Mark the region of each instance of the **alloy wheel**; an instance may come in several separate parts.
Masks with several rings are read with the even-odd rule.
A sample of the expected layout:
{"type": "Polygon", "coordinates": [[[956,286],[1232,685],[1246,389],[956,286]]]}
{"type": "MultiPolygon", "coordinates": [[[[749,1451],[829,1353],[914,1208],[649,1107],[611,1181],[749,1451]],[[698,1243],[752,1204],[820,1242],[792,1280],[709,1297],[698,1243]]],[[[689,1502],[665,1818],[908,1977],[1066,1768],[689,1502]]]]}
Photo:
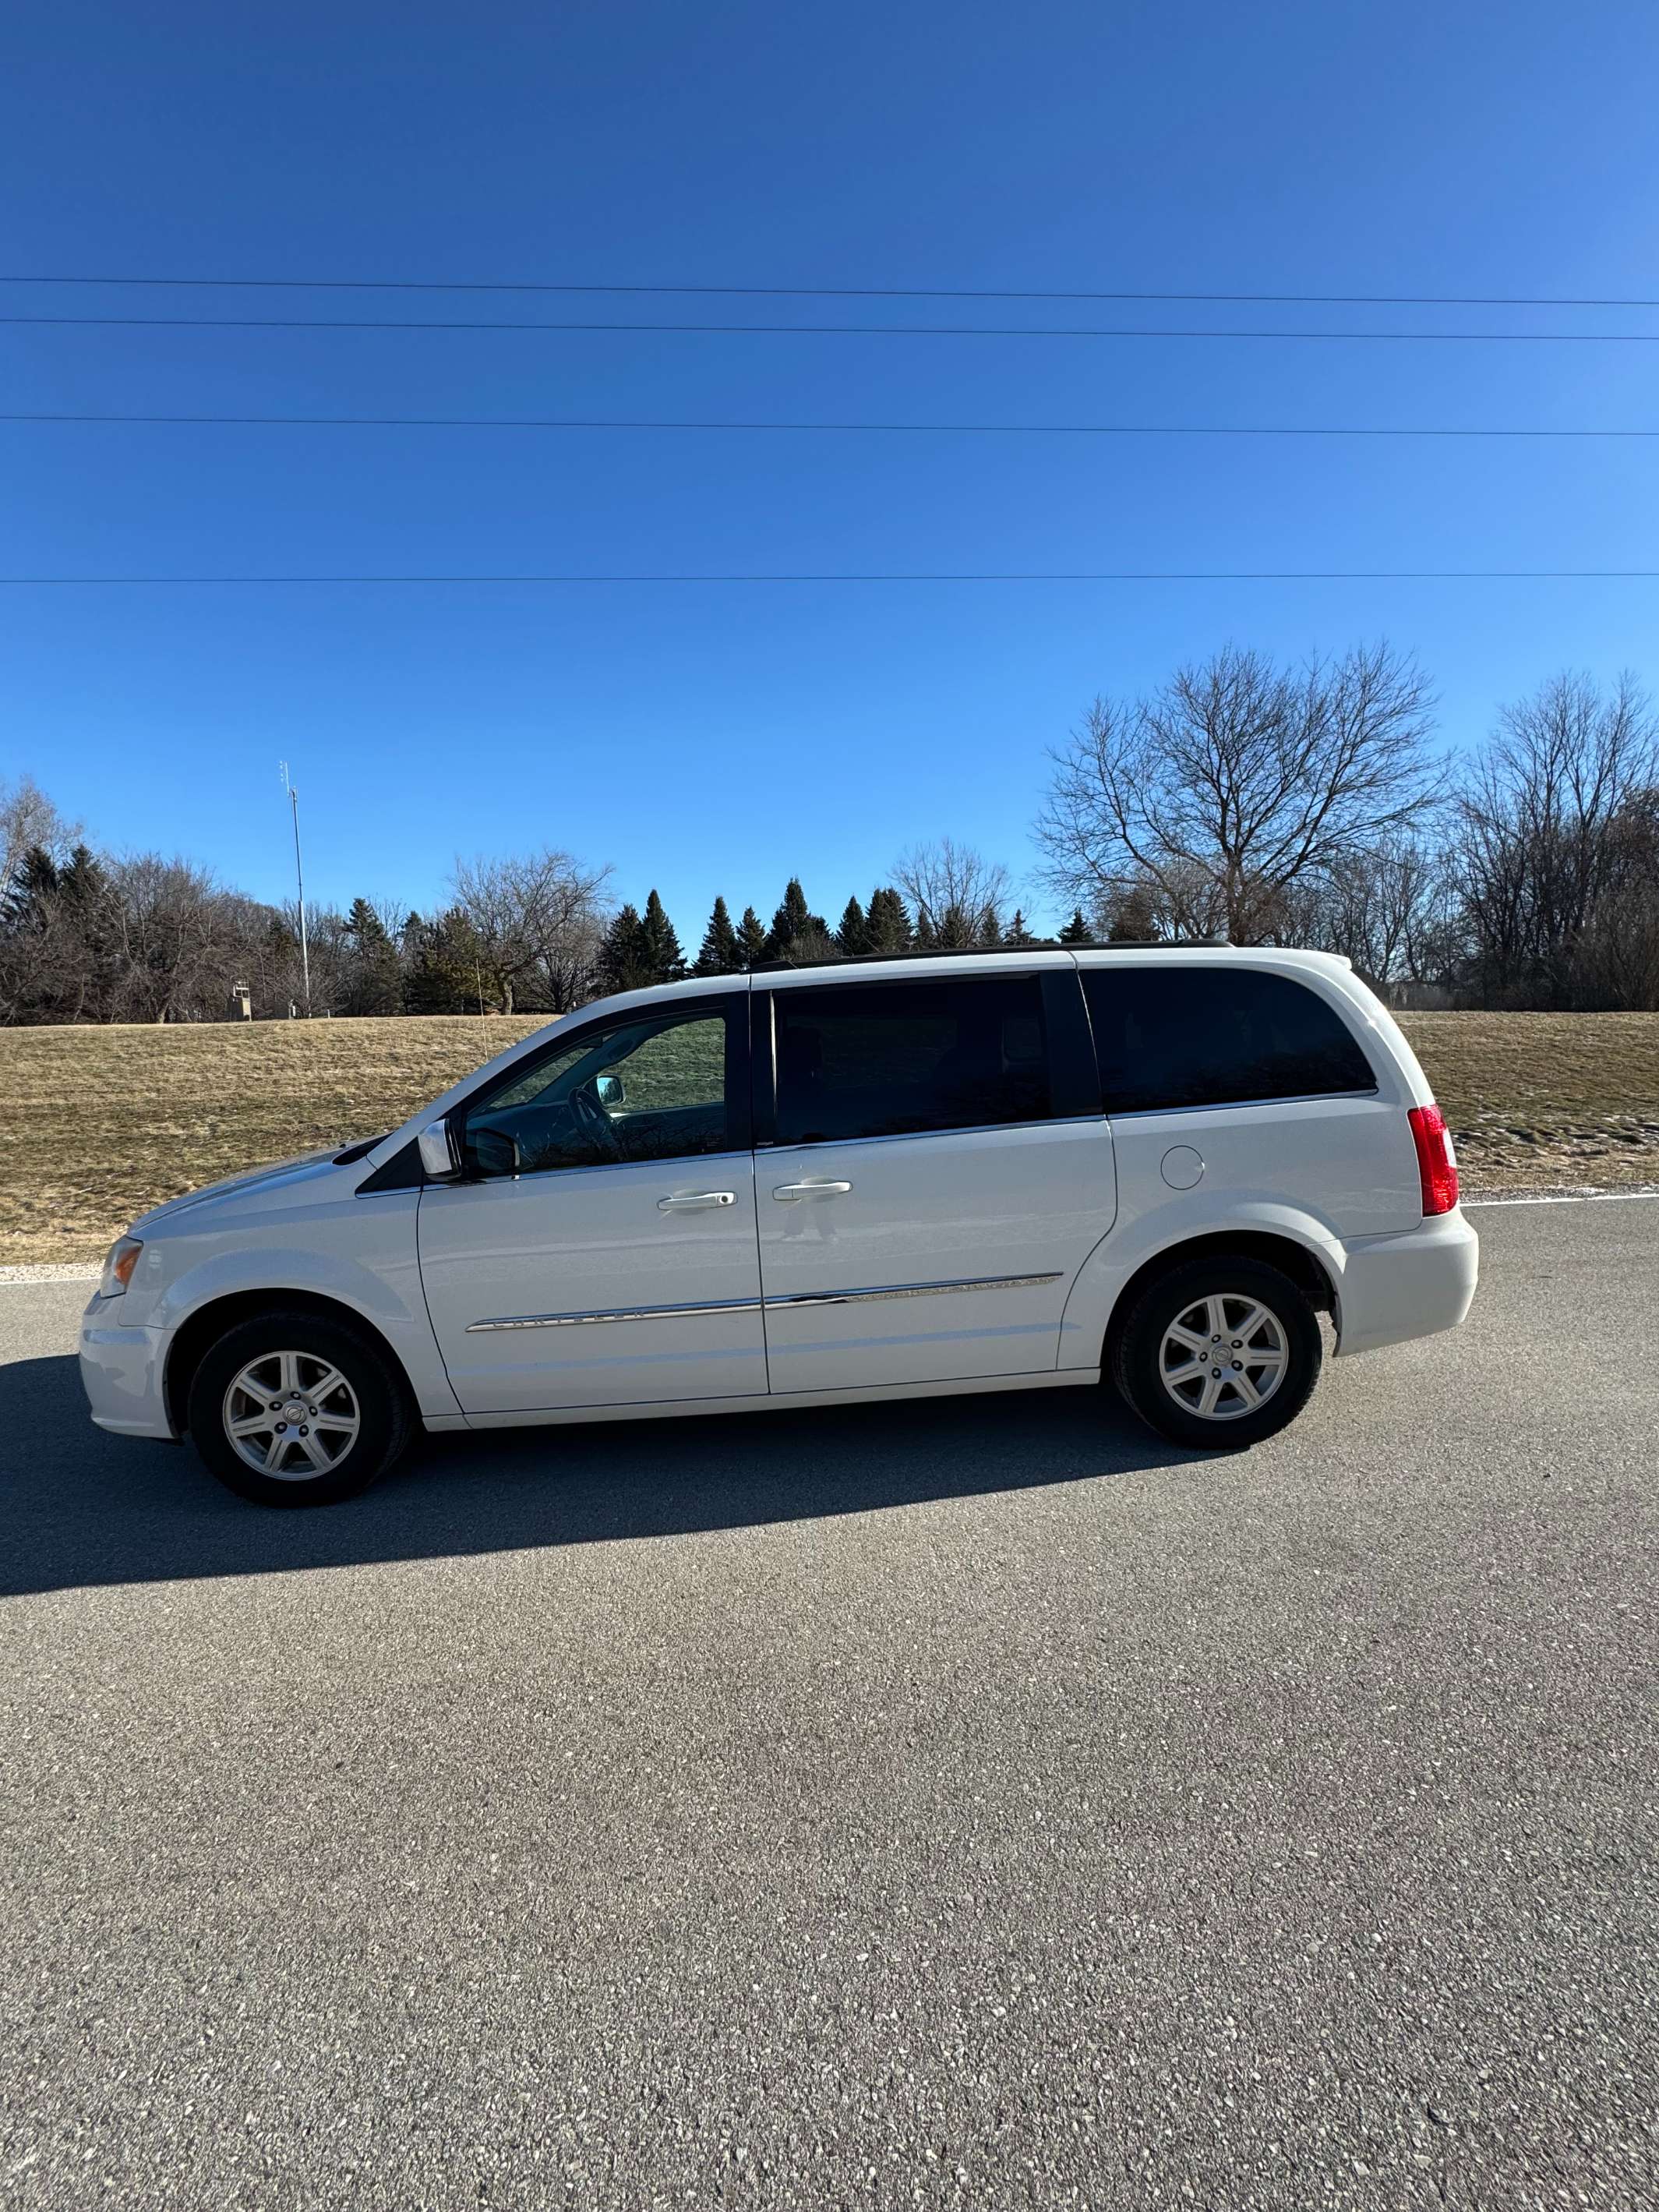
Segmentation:
{"type": "Polygon", "coordinates": [[[1196,1299],[1176,1316],[1164,1333],[1158,1356],[1158,1375],[1167,1394],[1184,1411],[1205,1420],[1222,1422],[1240,1419],[1263,1406],[1279,1389],[1289,1366],[1289,1340],[1280,1319],[1261,1301],[1245,1295],[1223,1292],[1196,1299]]]}
{"type": "Polygon", "coordinates": [[[301,1351],[282,1350],[259,1355],[237,1372],[224,1395],[222,1416],[225,1435],[240,1458],[250,1468],[271,1480],[298,1482],[311,1480],[337,1467],[357,1441],[363,1419],[356,1391],[340,1370],[325,1358],[301,1351]]]}

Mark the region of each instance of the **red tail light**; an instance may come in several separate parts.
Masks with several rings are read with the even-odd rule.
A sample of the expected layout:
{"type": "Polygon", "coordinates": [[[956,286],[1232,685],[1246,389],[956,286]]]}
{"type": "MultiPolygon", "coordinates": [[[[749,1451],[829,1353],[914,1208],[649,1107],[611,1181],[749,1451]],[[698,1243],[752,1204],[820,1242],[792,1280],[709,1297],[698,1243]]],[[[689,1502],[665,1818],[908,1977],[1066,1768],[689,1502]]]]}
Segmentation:
{"type": "Polygon", "coordinates": [[[1458,1204],[1459,1185],[1454,1146],[1441,1109],[1433,1103],[1411,1109],[1408,1115],[1419,1162],[1423,1212],[1425,1217],[1446,1213],[1458,1204]]]}

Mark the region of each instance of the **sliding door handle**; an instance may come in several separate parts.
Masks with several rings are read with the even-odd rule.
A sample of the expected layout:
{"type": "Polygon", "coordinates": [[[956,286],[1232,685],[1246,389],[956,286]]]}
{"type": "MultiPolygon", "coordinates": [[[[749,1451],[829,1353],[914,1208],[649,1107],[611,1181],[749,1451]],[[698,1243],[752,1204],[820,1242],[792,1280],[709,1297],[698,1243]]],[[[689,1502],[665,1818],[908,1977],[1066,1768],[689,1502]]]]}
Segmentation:
{"type": "Polygon", "coordinates": [[[736,1203],[736,1193],[729,1191],[710,1191],[697,1193],[671,1195],[658,1200],[658,1210],[663,1212],[687,1212],[730,1207],[736,1203]]]}
{"type": "Polygon", "coordinates": [[[806,1199],[835,1196],[849,1194],[854,1187],[849,1181],[807,1181],[775,1187],[772,1194],[775,1200],[787,1203],[806,1199]]]}

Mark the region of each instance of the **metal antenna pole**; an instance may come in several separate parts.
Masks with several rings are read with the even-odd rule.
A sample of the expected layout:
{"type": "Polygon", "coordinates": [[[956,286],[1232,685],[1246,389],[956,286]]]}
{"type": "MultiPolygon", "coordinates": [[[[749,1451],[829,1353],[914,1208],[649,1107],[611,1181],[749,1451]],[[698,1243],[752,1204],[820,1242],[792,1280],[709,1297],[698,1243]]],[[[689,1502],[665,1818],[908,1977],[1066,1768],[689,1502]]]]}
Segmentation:
{"type": "Polygon", "coordinates": [[[304,998],[307,1018],[312,1013],[311,989],[309,975],[308,949],[298,813],[298,790],[289,783],[286,761],[279,763],[282,780],[291,802],[295,844],[304,998]]]}

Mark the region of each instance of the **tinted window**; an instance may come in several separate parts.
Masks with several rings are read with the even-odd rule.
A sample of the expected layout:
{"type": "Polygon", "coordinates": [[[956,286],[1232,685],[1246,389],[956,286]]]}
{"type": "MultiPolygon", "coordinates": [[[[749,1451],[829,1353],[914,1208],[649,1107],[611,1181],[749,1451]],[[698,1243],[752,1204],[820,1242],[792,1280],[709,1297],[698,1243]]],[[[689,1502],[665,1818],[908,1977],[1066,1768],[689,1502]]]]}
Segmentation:
{"type": "Polygon", "coordinates": [[[1052,1112],[1041,984],[1036,976],[779,990],[774,1000],[777,1082],[777,1139],[780,1143],[809,1143],[1042,1120],[1052,1112]]]}
{"type": "Polygon", "coordinates": [[[678,1013],[636,1016],[587,1032],[507,1079],[466,1111],[464,1154],[470,1170],[487,1175],[523,1173],[720,1152],[731,1148],[726,1100],[726,1018],[706,1000],[678,1013]]]}
{"type": "Polygon", "coordinates": [[[1287,976],[1239,968],[1162,965],[1138,968],[1084,968],[1083,977],[1100,1069],[1103,1105],[1108,1114],[1371,1091],[1376,1086],[1374,1073],[1343,1021],[1322,1000],[1287,976]]]}

